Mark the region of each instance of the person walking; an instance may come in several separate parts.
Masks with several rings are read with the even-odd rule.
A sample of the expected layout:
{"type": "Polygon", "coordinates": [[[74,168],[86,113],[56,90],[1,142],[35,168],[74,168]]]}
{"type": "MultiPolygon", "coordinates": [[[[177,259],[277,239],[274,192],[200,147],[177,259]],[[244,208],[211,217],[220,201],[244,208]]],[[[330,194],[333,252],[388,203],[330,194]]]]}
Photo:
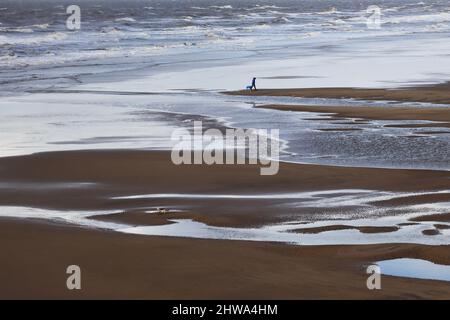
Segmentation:
{"type": "Polygon", "coordinates": [[[255,76],[252,80],[252,82],[251,89],[249,90],[253,91],[253,88],[256,92],[257,91],[256,84],[256,79],[255,76]]]}

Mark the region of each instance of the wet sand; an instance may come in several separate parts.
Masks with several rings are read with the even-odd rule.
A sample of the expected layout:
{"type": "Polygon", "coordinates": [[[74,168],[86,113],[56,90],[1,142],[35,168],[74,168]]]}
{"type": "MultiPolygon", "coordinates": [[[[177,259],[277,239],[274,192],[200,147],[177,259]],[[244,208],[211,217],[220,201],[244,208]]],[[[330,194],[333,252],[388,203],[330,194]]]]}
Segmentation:
{"type": "MultiPolygon", "coordinates": [[[[348,99],[379,100],[391,100],[403,102],[424,102],[442,104],[450,104],[450,83],[436,85],[412,88],[396,89],[370,89],[348,88],[316,88],[294,89],[261,89],[257,91],[244,91],[226,92],[226,94],[234,95],[257,96],[268,96],[339,99],[344,98],[348,99]]],[[[394,124],[386,125],[386,127],[405,128],[450,128],[450,113],[448,108],[444,107],[420,107],[404,106],[400,107],[368,106],[332,106],[322,105],[318,106],[314,105],[276,105],[270,104],[256,107],[287,111],[323,113],[333,117],[324,120],[347,118],[357,118],[365,120],[418,120],[433,121],[436,123],[410,124],[394,124]]]]}
{"type": "Polygon", "coordinates": [[[420,131],[422,132],[417,132],[417,134],[435,135],[437,134],[441,135],[442,134],[450,134],[450,131],[420,131]]]}
{"type": "Polygon", "coordinates": [[[421,195],[416,195],[403,197],[399,197],[392,199],[372,202],[372,204],[384,206],[394,206],[409,205],[422,204],[431,203],[446,202],[450,202],[450,193],[446,193],[442,192],[443,193],[433,193],[421,195]]]}
{"type": "Polygon", "coordinates": [[[435,123],[431,123],[411,124],[398,124],[386,125],[383,127],[390,128],[407,128],[411,129],[418,128],[450,128],[450,123],[448,122],[436,122],[435,123]]]}
{"type": "Polygon", "coordinates": [[[426,215],[413,218],[409,219],[412,221],[422,222],[425,221],[447,222],[450,222],[450,213],[446,214],[432,215],[426,215]]]}
{"type": "MultiPolygon", "coordinates": [[[[29,298],[34,299],[57,298],[77,299],[81,298],[168,299],[270,299],[274,298],[295,299],[309,299],[450,298],[450,287],[444,282],[382,276],[382,291],[371,291],[366,288],[365,266],[375,261],[405,257],[420,258],[443,264],[450,264],[450,246],[399,245],[297,246],[259,242],[205,240],[168,237],[140,236],[33,220],[4,219],[0,220],[0,250],[2,257],[0,298],[29,298]],[[78,264],[82,269],[82,291],[68,291],[65,286],[67,265],[78,264]]],[[[64,210],[111,210],[117,213],[96,217],[105,221],[126,223],[132,225],[152,225],[165,224],[170,217],[191,218],[211,225],[234,226],[252,226],[293,219],[285,216],[279,207],[267,205],[278,200],[228,199],[214,202],[205,199],[191,204],[189,199],[166,199],[168,206],[159,199],[112,199],[116,197],[150,193],[233,194],[267,193],[355,188],[398,191],[431,190],[450,187],[450,172],[419,170],[371,169],[281,163],[279,174],[275,176],[259,176],[259,166],[250,165],[190,166],[175,166],[170,161],[170,154],[166,152],[113,150],[107,151],[77,151],[53,152],[0,159],[0,204],[64,210]],[[174,205],[187,206],[197,204],[196,210],[176,212],[170,210],[174,205]],[[145,213],[153,207],[170,208],[165,214],[145,213]]]]}
{"type": "Polygon", "coordinates": [[[355,128],[325,128],[323,129],[317,129],[318,131],[331,132],[338,132],[355,131],[360,131],[363,129],[355,128]]]}
{"type": "MultiPolygon", "coordinates": [[[[41,153],[25,156],[0,158],[0,179],[3,183],[0,193],[0,206],[19,206],[63,210],[108,210],[112,213],[131,212],[131,215],[119,214],[99,219],[113,219],[134,225],[143,222],[148,225],[165,223],[163,219],[176,217],[191,218],[209,225],[239,227],[259,226],[278,222],[291,221],[303,213],[300,209],[286,213],[286,209],[280,209],[289,199],[270,198],[272,194],[349,189],[358,189],[388,191],[433,191],[450,189],[450,171],[387,169],[339,167],[319,165],[280,163],[279,174],[272,176],[261,176],[258,165],[174,165],[170,160],[170,152],[162,152],[122,150],[107,151],[72,151],[41,153]],[[159,207],[169,208],[169,213],[163,217],[152,214],[150,219],[139,211],[153,210],[159,207]],[[227,199],[189,198],[188,194],[201,195],[232,195],[227,199]],[[250,197],[239,199],[239,195],[262,195],[268,195],[258,199],[250,197]],[[181,194],[179,198],[165,197],[164,194],[181,194]],[[163,194],[158,197],[145,198],[145,194],[163,194]],[[170,210],[183,210],[176,213],[170,210]]],[[[424,202],[435,198],[418,196],[397,201],[401,202],[424,202]]],[[[377,205],[384,208],[387,204],[382,202],[377,205]]],[[[298,201],[297,196],[291,201],[298,201]]]]}
{"type": "Polygon", "coordinates": [[[301,233],[319,234],[323,232],[341,230],[357,230],[362,233],[379,233],[394,232],[398,230],[398,227],[388,226],[357,226],[341,225],[338,224],[334,225],[320,227],[303,228],[291,230],[294,232],[301,233]]]}
{"type": "Polygon", "coordinates": [[[413,102],[425,102],[443,104],[450,104],[450,83],[443,83],[443,84],[415,87],[392,89],[375,89],[353,88],[299,88],[277,89],[259,89],[256,91],[251,91],[245,90],[233,92],[226,92],[227,94],[238,95],[274,96],[298,97],[311,98],[321,98],[346,99],[350,98],[366,100],[388,100],[413,102]]]}
{"type": "MultiPolygon", "coordinates": [[[[84,228],[47,221],[1,218],[0,223],[0,248],[2,263],[0,298],[59,298],[192,299],[270,299],[274,298],[297,299],[339,299],[420,298],[450,299],[450,288],[447,282],[382,276],[382,290],[371,291],[366,288],[365,266],[376,261],[399,258],[423,259],[442,264],[450,264],[450,246],[432,246],[409,244],[314,246],[298,246],[260,242],[213,240],[133,235],[104,230],[84,228]],[[77,263],[82,269],[82,291],[70,291],[65,288],[66,266],[77,263]]],[[[168,224],[172,218],[188,218],[214,226],[243,227],[259,226],[296,219],[301,212],[285,212],[285,200],[269,197],[274,194],[351,189],[359,189],[396,192],[431,192],[450,189],[450,172],[444,171],[338,167],[334,166],[280,163],[279,175],[261,177],[259,165],[175,166],[170,162],[170,152],[120,150],[52,152],[13,157],[0,158],[0,205],[62,210],[111,211],[111,214],[90,217],[101,221],[122,223],[135,226],[168,224]],[[163,194],[200,195],[232,195],[226,199],[170,197],[163,194]],[[267,199],[239,198],[239,195],[267,195],[267,199]],[[149,213],[157,208],[168,208],[166,213],[149,213]],[[158,198],[132,196],[161,194],[158,198]]],[[[268,106],[282,110],[334,113],[335,119],[348,118],[395,120],[426,120],[450,123],[449,111],[441,108],[396,108],[394,113],[390,108],[366,107],[268,106]]],[[[400,92],[347,89],[346,94],[365,99],[393,99],[448,103],[448,94],[445,89],[425,88],[411,92],[410,88],[400,92]],[[422,100],[415,99],[418,93],[422,100]]],[[[448,200],[448,194],[435,193],[374,202],[373,206],[393,208],[400,205],[431,203],[448,200]]],[[[397,228],[392,226],[342,226],[337,220],[336,225],[321,228],[301,229],[295,231],[318,233],[335,230],[356,229],[362,233],[395,232],[397,228]]],[[[447,227],[448,215],[423,215],[410,221],[436,221],[435,229],[423,230],[424,235],[432,237],[447,227]]],[[[344,97],[342,90],[320,89],[310,91],[278,90],[278,95],[306,94],[344,97]]],[[[258,90],[257,95],[275,94],[269,90],[258,90]]]]}
{"type": "Polygon", "coordinates": [[[450,113],[448,108],[439,108],[425,107],[421,108],[415,107],[395,107],[391,108],[387,107],[378,107],[338,106],[314,106],[292,105],[265,105],[259,107],[263,108],[274,109],[284,111],[313,112],[318,113],[332,114],[337,117],[348,118],[357,118],[373,120],[418,120],[435,121],[440,123],[408,124],[400,124],[386,125],[386,127],[409,128],[446,127],[450,127],[450,113]]]}
{"type": "Polygon", "coordinates": [[[450,299],[450,286],[446,282],[382,276],[382,290],[367,290],[365,267],[374,261],[404,257],[424,259],[443,264],[450,264],[450,246],[395,245],[303,247],[256,242],[203,240],[130,235],[37,221],[27,221],[12,219],[0,219],[0,252],[2,263],[0,299],[22,298],[37,299],[57,298],[62,299],[236,299],[366,299],[397,298],[414,299],[423,298],[450,299]],[[80,265],[82,290],[66,290],[66,267],[73,264],[80,265]]]}
{"type": "Polygon", "coordinates": [[[439,235],[440,233],[441,232],[437,229],[426,229],[428,230],[424,230],[421,232],[425,235],[430,236],[439,235]]]}

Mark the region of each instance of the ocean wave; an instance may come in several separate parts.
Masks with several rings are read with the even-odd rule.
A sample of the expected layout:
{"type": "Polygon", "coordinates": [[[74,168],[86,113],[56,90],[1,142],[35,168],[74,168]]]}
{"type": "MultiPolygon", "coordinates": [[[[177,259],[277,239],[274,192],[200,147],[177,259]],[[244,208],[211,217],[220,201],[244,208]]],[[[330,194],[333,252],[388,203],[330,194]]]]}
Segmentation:
{"type": "Polygon", "coordinates": [[[263,21],[267,22],[271,21],[267,19],[275,20],[273,21],[276,22],[278,18],[280,20],[277,22],[291,22],[288,16],[290,16],[288,14],[284,14],[280,12],[276,11],[267,11],[262,13],[254,12],[249,13],[245,14],[240,13],[235,15],[235,18],[237,18],[244,21],[246,20],[251,21],[263,21]]]}
{"type": "Polygon", "coordinates": [[[216,9],[232,9],[234,8],[230,5],[221,5],[223,6],[211,5],[213,6],[209,6],[209,8],[216,9]]]}
{"type": "Polygon", "coordinates": [[[292,21],[286,17],[284,16],[280,17],[272,18],[271,23],[292,23],[292,21]]]}
{"type": "MultiPolygon", "coordinates": [[[[381,8],[381,9],[383,13],[390,12],[398,12],[398,11],[403,9],[405,7],[401,6],[396,6],[398,7],[389,7],[383,8],[385,7],[381,8]]],[[[365,9],[364,12],[366,11],[365,9]]]]}
{"type": "MultiPolygon", "coordinates": [[[[100,28],[100,32],[104,35],[105,39],[109,40],[118,41],[123,39],[146,40],[150,38],[150,33],[141,29],[129,30],[121,30],[120,28],[112,26],[108,26],[100,28]]],[[[88,35],[92,38],[90,39],[95,39],[97,36],[95,32],[88,35]]]]}
{"type": "Polygon", "coordinates": [[[315,13],[321,15],[329,14],[333,14],[340,13],[340,11],[338,11],[336,7],[332,7],[324,11],[318,12],[315,13]]]}
{"type": "Polygon", "coordinates": [[[423,28],[424,33],[425,32],[438,32],[447,31],[450,29],[450,25],[449,24],[441,23],[435,23],[437,24],[427,25],[423,28]]]}
{"type": "Polygon", "coordinates": [[[266,11],[254,12],[249,14],[253,16],[266,17],[273,17],[282,16],[286,16],[289,14],[276,10],[264,10],[266,11]]]}
{"type": "Polygon", "coordinates": [[[395,24],[407,24],[411,23],[430,22],[441,23],[450,21],[450,13],[448,12],[442,12],[438,13],[426,14],[415,15],[403,16],[387,17],[383,18],[384,23],[395,24]]]}
{"type": "Polygon", "coordinates": [[[103,27],[100,29],[100,33],[105,34],[109,34],[120,35],[124,34],[124,32],[115,27],[111,26],[107,27],[103,27]]]}
{"type": "Polygon", "coordinates": [[[28,27],[0,27],[0,32],[9,33],[33,33],[34,31],[32,28],[28,27]]]}
{"type": "Polygon", "coordinates": [[[283,8],[275,5],[258,5],[258,4],[253,8],[257,8],[261,10],[272,9],[280,9],[283,8]]]}
{"type": "Polygon", "coordinates": [[[207,31],[211,29],[205,26],[194,25],[190,25],[188,26],[165,28],[157,31],[158,34],[163,35],[177,35],[184,34],[182,35],[188,34],[192,34],[192,35],[200,33],[205,33],[203,32],[207,31]]]}
{"type": "Polygon", "coordinates": [[[305,38],[317,37],[321,35],[322,33],[318,31],[314,32],[308,32],[304,34],[303,35],[304,39],[305,38]]]}
{"type": "Polygon", "coordinates": [[[206,38],[211,39],[220,39],[221,37],[222,36],[214,32],[210,31],[211,32],[206,32],[205,35],[206,38]]]}
{"type": "Polygon", "coordinates": [[[50,24],[46,23],[44,24],[37,24],[28,26],[12,27],[0,27],[0,32],[9,33],[32,33],[36,30],[39,31],[48,29],[49,25],[50,24]]]}
{"type": "Polygon", "coordinates": [[[180,43],[172,46],[156,46],[134,47],[121,47],[99,48],[95,50],[72,51],[63,53],[63,54],[56,52],[49,52],[36,56],[29,56],[7,55],[0,57],[0,68],[14,68],[32,66],[37,66],[60,65],[67,63],[74,63],[82,61],[129,57],[145,57],[160,54],[165,50],[178,47],[185,47],[185,45],[180,43]]]}
{"type": "Polygon", "coordinates": [[[266,23],[260,23],[258,24],[253,25],[249,26],[241,27],[236,28],[236,31],[244,31],[249,32],[261,30],[270,29],[272,28],[272,26],[266,23]]]}
{"type": "Polygon", "coordinates": [[[37,24],[30,26],[33,28],[39,29],[42,30],[48,29],[49,25],[49,23],[45,23],[43,24],[37,24]]]}
{"type": "Polygon", "coordinates": [[[37,44],[44,43],[59,41],[63,40],[67,38],[67,34],[62,32],[53,32],[45,35],[31,36],[24,37],[4,36],[0,36],[0,45],[33,45],[37,44]]]}
{"type": "Polygon", "coordinates": [[[288,36],[287,36],[283,38],[289,40],[293,41],[297,41],[300,40],[316,38],[321,36],[322,34],[322,32],[317,31],[315,32],[309,32],[296,34],[292,34],[288,36]]]}
{"type": "Polygon", "coordinates": [[[136,20],[134,18],[130,17],[124,17],[120,18],[116,18],[115,21],[118,22],[136,22],[136,20]]]}
{"type": "Polygon", "coordinates": [[[105,7],[105,15],[92,14],[87,25],[78,32],[48,32],[64,28],[64,22],[59,24],[60,18],[52,17],[46,24],[36,18],[16,21],[33,21],[22,25],[0,25],[0,45],[6,44],[6,48],[0,48],[7,56],[1,58],[1,63],[29,65],[38,64],[50,64],[76,61],[80,59],[123,58],[156,54],[163,52],[199,52],[204,48],[221,50],[237,47],[250,51],[262,45],[272,46],[284,45],[290,40],[305,43],[311,39],[311,44],[334,37],[345,39],[349,38],[375,37],[381,35],[410,34],[416,32],[440,32],[449,31],[450,11],[438,9],[430,12],[417,5],[402,10],[400,6],[383,9],[382,24],[390,26],[374,32],[366,29],[366,10],[353,11],[321,5],[309,8],[307,13],[298,7],[289,8],[263,4],[257,5],[245,3],[241,6],[231,2],[234,6],[226,5],[207,6],[204,2],[189,2],[202,7],[189,7],[185,10],[173,12],[163,7],[147,7],[138,12],[134,9],[124,10],[120,14],[105,7]],[[69,48],[79,53],[75,54],[69,53],[69,48]],[[122,47],[114,49],[109,47],[118,45],[122,47]]]}

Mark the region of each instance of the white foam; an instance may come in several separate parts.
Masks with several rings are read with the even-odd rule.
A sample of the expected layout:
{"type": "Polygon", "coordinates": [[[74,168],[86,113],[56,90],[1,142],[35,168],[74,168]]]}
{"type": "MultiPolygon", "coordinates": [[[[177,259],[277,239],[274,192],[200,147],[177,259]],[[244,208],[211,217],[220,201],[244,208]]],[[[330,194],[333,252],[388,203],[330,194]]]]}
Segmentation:
{"type": "Polygon", "coordinates": [[[51,42],[55,42],[63,40],[67,38],[67,34],[63,32],[53,32],[43,35],[21,36],[22,37],[8,35],[6,36],[0,36],[0,45],[29,45],[45,43],[51,42]]]}
{"type": "Polygon", "coordinates": [[[124,18],[119,18],[115,19],[115,21],[120,22],[136,22],[136,20],[134,18],[130,17],[122,17],[124,18]]]}
{"type": "Polygon", "coordinates": [[[220,6],[216,5],[212,5],[211,7],[210,5],[210,8],[219,9],[232,9],[234,8],[230,5],[224,5],[220,6]]]}

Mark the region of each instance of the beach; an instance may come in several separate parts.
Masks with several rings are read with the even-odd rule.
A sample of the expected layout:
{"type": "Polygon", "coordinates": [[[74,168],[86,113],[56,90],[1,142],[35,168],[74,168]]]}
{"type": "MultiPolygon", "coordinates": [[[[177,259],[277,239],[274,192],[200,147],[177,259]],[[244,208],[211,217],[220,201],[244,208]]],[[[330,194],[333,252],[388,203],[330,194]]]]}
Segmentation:
{"type": "Polygon", "coordinates": [[[110,6],[101,1],[81,1],[79,29],[71,29],[65,5],[55,0],[35,1],[6,2],[0,6],[0,159],[0,299],[288,299],[450,299],[450,120],[449,5],[444,1],[382,0],[377,8],[382,12],[380,25],[373,28],[367,16],[370,3],[327,0],[229,1],[116,1],[110,6]],[[81,271],[81,289],[69,290],[67,267],[76,265],[81,271]],[[186,137],[189,161],[180,163],[175,160],[186,137]],[[241,144],[219,140],[228,134],[245,133],[241,144]],[[380,276],[381,288],[370,287],[371,276],[380,276]],[[261,174],[269,163],[278,169],[267,175],[261,174]],[[232,158],[215,161],[231,150],[232,158]],[[256,145],[257,157],[249,151],[256,145]]]}
{"type": "MultiPolygon", "coordinates": [[[[126,150],[85,150],[42,153],[25,156],[0,158],[0,176],[5,185],[0,190],[0,204],[6,206],[31,207],[64,211],[118,211],[128,212],[145,211],[149,208],[166,207],[170,211],[164,215],[167,219],[182,218],[192,218],[209,225],[233,227],[250,227],[302,219],[304,214],[314,220],[314,214],[308,214],[307,209],[289,208],[288,204],[294,200],[297,207],[301,207],[302,193],[313,192],[333,199],[333,193],[327,195],[327,191],[334,190],[340,195],[360,189],[393,192],[392,196],[380,200],[379,207],[389,211],[389,201],[393,202],[392,209],[400,205],[405,196],[409,195],[407,204],[422,204],[439,197],[448,202],[448,194],[440,191],[450,189],[450,173],[446,171],[357,168],[281,163],[279,173],[272,176],[260,176],[258,165],[176,165],[172,163],[169,152],[126,150]],[[286,205],[285,210],[280,210],[281,205],[286,205]],[[198,199],[189,195],[199,195],[198,199]],[[171,198],[171,194],[180,196],[171,198]],[[178,213],[177,208],[184,208],[178,213]]],[[[147,224],[152,224],[152,219],[161,220],[161,215],[146,213],[147,224]]],[[[112,218],[111,216],[97,215],[98,219],[112,218]]],[[[353,209],[350,205],[347,209],[349,217],[353,209]]],[[[127,215],[123,214],[125,222],[131,222],[127,215]]],[[[118,213],[115,217],[119,223],[122,217],[118,213]]],[[[305,197],[305,206],[310,201],[305,197]]],[[[331,206],[331,210],[339,210],[331,206]]]]}
{"type": "MultiPolygon", "coordinates": [[[[448,205],[450,184],[450,173],[446,170],[434,170],[415,168],[385,168],[282,162],[276,176],[261,176],[259,165],[174,165],[169,150],[154,150],[95,148],[98,138],[89,149],[39,152],[0,158],[0,203],[3,217],[0,222],[3,260],[0,298],[60,299],[365,299],[448,299],[450,295],[447,281],[419,279],[382,275],[382,290],[368,290],[366,267],[380,261],[399,259],[418,259],[445,266],[450,264],[448,205]],[[83,269],[83,290],[70,292],[65,286],[66,266],[75,263],[83,269]]],[[[333,119],[327,121],[363,121],[392,120],[403,126],[410,120],[428,121],[441,129],[448,124],[448,110],[444,107],[412,107],[342,106],[262,105],[253,108],[314,115],[308,122],[314,123],[321,113],[333,119]]],[[[286,91],[258,90],[250,95],[284,95],[286,91]]],[[[289,95],[303,96],[305,89],[289,90],[289,95]]],[[[222,128],[220,124],[209,120],[208,127],[222,128]]],[[[348,89],[346,97],[351,96],[353,89],[348,89]]],[[[310,89],[317,94],[321,89],[310,89]]]]}
{"type": "MultiPolygon", "coordinates": [[[[448,285],[444,282],[383,276],[383,290],[367,291],[365,267],[376,261],[399,258],[423,259],[440,264],[449,264],[449,245],[389,244],[305,246],[248,241],[197,239],[135,235],[99,228],[83,228],[67,222],[50,222],[38,218],[24,219],[3,218],[0,223],[3,261],[1,297],[43,299],[53,298],[164,299],[378,299],[386,298],[407,299],[413,298],[442,299],[450,297],[448,285]],[[76,262],[83,270],[83,289],[78,293],[65,289],[65,266],[76,262]]],[[[287,216],[276,206],[268,205],[271,201],[232,199],[219,200],[176,198],[113,200],[120,196],[152,193],[209,194],[262,194],[284,192],[358,188],[407,192],[418,191],[448,189],[450,181],[448,172],[333,167],[309,165],[282,164],[278,176],[260,176],[256,166],[174,166],[168,152],[116,151],[81,151],[55,152],[0,159],[1,179],[15,188],[2,187],[0,199],[2,206],[21,206],[54,209],[69,215],[76,210],[97,212],[107,210],[117,213],[94,215],[92,219],[135,226],[151,226],[168,224],[171,219],[192,219],[214,226],[237,227],[245,228],[302,219],[302,210],[287,216]],[[144,209],[162,204],[170,210],[164,214],[150,213],[144,209]],[[88,181],[95,187],[71,188],[74,184],[88,181]],[[170,211],[175,207],[193,208],[182,212],[170,211]]],[[[434,200],[415,196],[409,202],[426,203],[434,200]]],[[[385,235],[391,225],[377,230],[361,230],[385,235]]],[[[429,219],[435,224],[442,220],[440,215],[429,219]]],[[[329,230],[312,230],[317,236],[329,230]]],[[[413,221],[428,220],[420,216],[413,221]]]]}
{"type": "Polygon", "coordinates": [[[422,258],[442,263],[449,263],[448,246],[394,245],[305,247],[234,241],[225,241],[136,236],[41,222],[6,220],[0,222],[1,234],[2,272],[0,276],[2,287],[0,295],[2,299],[224,299],[428,299],[447,299],[450,295],[448,284],[429,280],[416,280],[394,277],[383,277],[382,290],[367,291],[364,266],[370,261],[400,257],[422,258]],[[65,286],[66,277],[65,268],[76,261],[82,269],[82,290],[69,291],[65,286]]]}
{"type": "MultiPolygon", "coordinates": [[[[409,102],[427,102],[439,104],[450,104],[449,90],[450,86],[448,83],[442,83],[440,84],[427,85],[412,87],[388,88],[381,89],[341,87],[343,88],[303,88],[281,89],[265,89],[254,92],[244,91],[235,92],[231,94],[248,95],[277,96],[299,97],[308,98],[327,98],[344,99],[349,98],[353,99],[370,100],[400,101],[409,102]]],[[[394,116],[394,119],[388,115],[388,119],[410,120],[415,118],[410,117],[394,116]]],[[[380,116],[371,119],[384,119],[380,116]]],[[[437,120],[435,117],[430,119],[437,120]]],[[[418,118],[423,119],[419,115],[418,118]]]]}

